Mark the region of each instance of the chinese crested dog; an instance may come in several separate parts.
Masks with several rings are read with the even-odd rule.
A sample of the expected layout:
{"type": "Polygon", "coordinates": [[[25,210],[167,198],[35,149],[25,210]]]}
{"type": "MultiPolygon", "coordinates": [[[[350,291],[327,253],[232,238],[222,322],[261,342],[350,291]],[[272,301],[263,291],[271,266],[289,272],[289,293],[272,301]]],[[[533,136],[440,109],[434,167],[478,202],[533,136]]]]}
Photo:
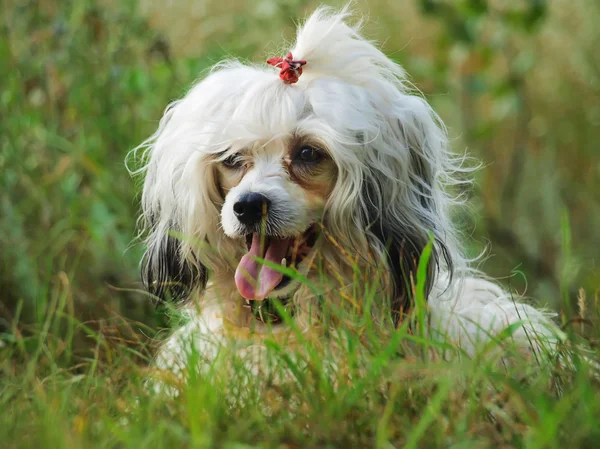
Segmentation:
{"type": "Polygon", "coordinates": [[[347,24],[348,12],[320,8],[298,29],[296,43],[286,56],[268,59],[267,64],[249,65],[234,61],[220,62],[181,99],[168,106],[156,133],[139,147],[144,154],[142,207],[147,249],[143,263],[143,279],[150,294],[162,300],[185,301],[190,321],[174,333],[158,351],[157,367],[177,371],[184,367],[191,347],[209,364],[222,348],[237,341],[251,341],[237,353],[261,351],[262,339],[291,334],[292,327],[305,335],[319,335],[341,322],[324,318],[324,309],[358,308],[368,299],[370,312],[397,326],[410,311],[417,291],[417,270],[422,263],[421,295],[427,302],[427,333],[431,337],[453,342],[470,354],[511,325],[511,341],[526,349],[554,333],[548,314],[513,299],[511,295],[470,268],[461,251],[448,211],[456,202],[450,187],[459,183],[463,159],[451,156],[444,127],[427,102],[407,85],[403,69],[361,36],[358,27],[347,24]],[[421,257],[426,248],[429,259],[425,265],[421,257]]]}

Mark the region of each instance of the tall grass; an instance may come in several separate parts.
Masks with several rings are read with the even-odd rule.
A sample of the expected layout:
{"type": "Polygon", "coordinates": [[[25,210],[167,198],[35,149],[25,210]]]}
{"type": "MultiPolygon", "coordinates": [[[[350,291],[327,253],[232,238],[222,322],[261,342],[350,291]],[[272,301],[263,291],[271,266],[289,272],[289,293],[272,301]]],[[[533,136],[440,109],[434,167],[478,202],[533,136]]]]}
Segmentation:
{"type": "MultiPolygon", "coordinates": [[[[363,334],[342,327],[343,336],[328,336],[340,347],[341,368],[332,377],[330,355],[305,346],[295,349],[270,341],[267,354],[274,377],[285,372],[287,380],[275,383],[250,373],[236,357],[207,373],[191,371],[176,400],[143,388],[149,360],[169,318],[140,291],[138,264],[143,249],[132,243],[138,210],[135,186],[122,165],[126,153],[154,131],[165,105],[177,97],[212,64],[228,54],[259,59],[280,50],[271,44],[293,36],[293,22],[315,5],[309,1],[259,2],[249,15],[247,2],[207,0],[194,5],[178,0],[169,8],[150,2],[4,0],[0,18],[0,439],[3,447],[426,447],[597,447],[600,400],[597,380],[590,375],[589,361],[599,357],[572,358],[574,366],[566,368],[544,359],[539,369],[516,353],[514,367],[460,357],[442,361],[441,353],[452,350],[406,330],[370,325],[363,334]]],[[[561,312],[561,323],[570,335],[563,351],[576,355],[582,336],[594,347],[598,338],[598,274],[595,258],[600,236],[598,151],[600,79],[597,51],[599,6],[590,0],[552,2],[530,30],[496,5],[485,11],[472,6],[480,2],[439,2],[450,6],[433,11],[422,1],[393,3],[377,0],[356,3],[375,23],[366,27],[367,35],[385,41],[384,48],[408,70],[449,125],[457,150],[467,147],[489,164],[480,174],[472,209],[456,217],[476,240],[475,254],[489,236],[495,255],[483,267],[497,277],[522,270],[534,296],[561,312]],[[456,25],[466,25],[468,33],[455,35],[456,25]]],[[[520,276],[505,281],[523,290],[520,276]]]]}
{"type": "MultiPolygon", "coordinates": [[[[534,358],[514,350],[501,335],[480,357],[468,358],[450,343],[429,339],[425,333],[413,332],[408,318],[397,329],[388,321],[375,320],[369,309],[327,310],[340,324],[319,336],[292,331],[290,342],[281,338],[282,334],[251,336],[237,347],[223,348],[216,360],[206,364],[198,352],[189,352],[188,369],[182,380],[146,366],[152,349],[148,342],[128,340],[122,336],[91,329],[68,313],[68,291],[57,290],[40,328],[24,336],[15,328],[11,340],[1,349],[3,377],[0,393],[0,437],[5,447],[101,448],[188,447],[342,447],[347,448],[432,447],[516,447],[539,448],[594,447],[600,432],[597,420],[600,404],[596,363],[599,359],[592,352],[575,349],[583,341],[574,335],[559,345],[560,357],[541,353],[534,358]],[[251,346],[255,337],[263,347],[261,370],[252,369],[240,349],[251,346]],[[72,354],[73,340],[80,330],[91,340],[88,355],[72,354]],[[56,330],[67,324],[73,332],[59,339],[56,330]],[[156,386],[150,379],[163,381],[156,386]]],[[[416,291],[424,280],[419,275],[415,281],[416,291]]],[[[420,314],[417,309],[414,318],[418,324],[420,314]]]]}

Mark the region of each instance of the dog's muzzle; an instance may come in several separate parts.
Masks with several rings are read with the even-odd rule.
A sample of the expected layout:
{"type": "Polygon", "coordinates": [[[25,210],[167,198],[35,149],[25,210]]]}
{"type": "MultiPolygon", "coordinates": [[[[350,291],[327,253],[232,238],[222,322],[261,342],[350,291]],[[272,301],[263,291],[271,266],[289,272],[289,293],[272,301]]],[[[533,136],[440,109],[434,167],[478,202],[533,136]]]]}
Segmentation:
{"type": "Polygon", "coordinates": [[[279,237],[260,232],[256,232],[246,235],[247,252],[240,260],[235,275],[235,282],[241,296],[246,299],[259,301],[264,300],[270,296],[277,295],[276,291],[290,284],[291,278],[285,274],[285,270],[295,269],[311,252],[316,242],[318,233],[316,225],[312,225],[303,233],[294,237],[279,237]]]}

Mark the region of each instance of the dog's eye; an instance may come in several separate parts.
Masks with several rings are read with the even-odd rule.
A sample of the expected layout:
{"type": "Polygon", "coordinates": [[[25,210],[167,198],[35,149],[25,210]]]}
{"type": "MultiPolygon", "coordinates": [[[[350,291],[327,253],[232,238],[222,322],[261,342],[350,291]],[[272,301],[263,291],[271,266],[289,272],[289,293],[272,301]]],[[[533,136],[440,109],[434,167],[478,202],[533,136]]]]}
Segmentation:
{"type": "Polygon", "coordinates": [[[297,152],[294,159],[302,163],[309,164],[314,164],[318,162],[324,158],[323,152],[313,147],[307,146],[302,148],[297,152]]]}
{"type": "Polygon", "coordinates": [[[241,167],[242,165],[242,159],[237,155],[232,155],[222,161],[223,166],[230,169],[237,169],[241,167]]]}

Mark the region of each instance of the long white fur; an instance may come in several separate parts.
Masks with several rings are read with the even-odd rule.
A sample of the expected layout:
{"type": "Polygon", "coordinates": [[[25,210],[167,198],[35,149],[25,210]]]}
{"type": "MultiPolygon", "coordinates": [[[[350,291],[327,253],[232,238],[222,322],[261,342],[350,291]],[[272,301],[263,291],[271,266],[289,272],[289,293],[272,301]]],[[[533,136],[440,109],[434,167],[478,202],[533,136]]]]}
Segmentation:
{"type": "MultiPolygon", "coordinates": [[[[195,84],[185,96],[168,107],[156,133],[137,149],[148,163],[138,172],[146,175],[142,201],[145,225],[148,229],[147,245],[149,253],[159,251],[171,229],[185,236],[180,249],[182,260],[207,267],[212,276],[206,291],[192,292],[191,321],[167,341],[156,359],[159,367],[172,369],[185,363],[188,344],[193,344],[209,361],[218,355],[218,347],[225,344],[227,310],[239,311],[241,299],[229,282],[244,246],[230,235],[235,234],[235,220],[219,196],[213,169],[207,158],[254,146],[258,142],[276,142],[293,132],[310,134],[324,142],[338,168],[338,179],[322,213],[323,222],[341,246],[363,253],[382,254],[383,247],[374,248],[364,232],[368,224],[358,212],[375,205],[384,220],[396,223],[399,228],[421,233],[430,232],[448,251],[453,263],[450,267],[441,259],[428,301],[432,336],[447,336],[471,354],[509,325],[524,322],[512,336],[516,343],[528,348],[532,341],[553,338],[555,330],[549,314],[515,301],[514,297],[470,268],[463,256],[448,212],[457,202],[448,187],[459,183],[457,174],[470,171],[461,167],[464,160],[449,153],[444,126],[423,98],[415,94],[408,84],[403,69],[360,35],[358,27],[346,24],[350,12],[319,8],[300,28],[292,52],[294,58],[308,60],[299,82],[292,86],[282,83],[277,70],[264,64],[253,66],[230,60],[217,65],[204,79],[195,84]],[[419,157],[434,180],[430,186],[412,170],[411,157],[419,157]],[[365,199],[364,187],[370,181],[381,187],[365,199]],[[430,200],[430,208],[422,205],[422,195],[430,200]]],[[[341,272],[348,271],[347,263],[336,248],[324,244],[319,250],[330,265],[341,272]]],[[[301,308],[311,301],[307,291],[301,287],[294,294],[294,303],[301,308]]],[[[311,223],[296,223],[298,229],[311,223]]],[[[307,318],[297,318],[305,326],[307,318]]]]}

